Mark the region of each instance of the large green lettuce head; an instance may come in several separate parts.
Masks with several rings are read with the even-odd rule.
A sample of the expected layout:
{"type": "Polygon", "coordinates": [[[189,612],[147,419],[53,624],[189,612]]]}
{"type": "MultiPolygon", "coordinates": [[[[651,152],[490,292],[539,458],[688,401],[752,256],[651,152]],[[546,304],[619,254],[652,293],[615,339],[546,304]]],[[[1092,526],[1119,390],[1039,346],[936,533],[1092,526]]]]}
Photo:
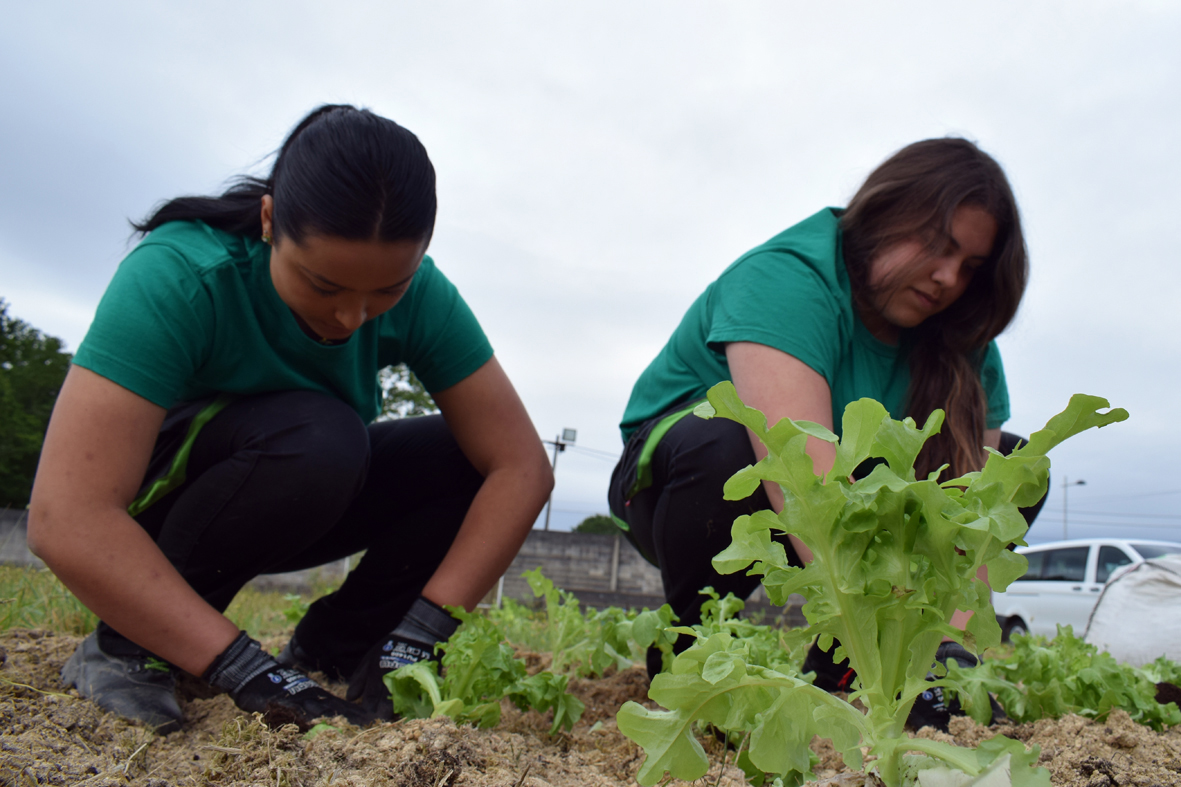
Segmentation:
{"type": "Polygon", "coordinates": [[[748,643],[728,630],[704,634],[653,682],[649,696],[669,710],[653,710],[628,702],[618,714],[619,729],[643,746],[647,756],[636,780],[653,785],[667,772],[681,779],[701,778],[709,762],[692,730],[704,720],[741,740],[737,760],[756,781],[775,773],[782,784],[798,784],[812,770],[806,752],[814,734],[831,740],[851,767],[860,767],[865,749],[872,759],[868,766],[889,786],[916,784],[1049,786],[1049,772],[1035,766],[1038,751],[999,736],[973,750],[907,736],[902,728],[916,696],[932,686],[946,686],[970,697],[933,659],[944,636],[978,651],[999,642],[1000,632],[991,608],[989,586],[978,578],[986,570],[993,587],[1002,590],[1028,567],[1025,559],[1007,548],[1021,541],[1028,527],[1019,509],[1035,503],[1047,492],[1050,448],[1083,430],[1127,419],[1127,413],[1096,397],[1075,395],[1067,408],[1007,457],[991,451],[982,470],[940,483],[939,472],[917,479],[913,467],[925,441],[942,427],[943,412],[934,412],[920,429],[911,419],[893,420],[882,405],[867,398],[850,404],[843,415],[841,440],[820,424],[784,419],[769,429],[762,413],[744,405],[727,381],[712,388],[696,415],[728,418],[746,426],[767,447],[767,457],[731,477],[723,489],[726,499],[744,499],[764,483],[777,483],[785,495],[783,512],[761,511],[733,522],[732,544],[712,561],[721,574],[744,570],[760,576],[773,603],[784,604],[792,592],[803,594],[809,629],[782,638],[805,642],[813,636],[826,651],[839,638],[836,660],[847,656],[858,676],[850,700],[860,699],[867,712],[767,663],[755,663],[748,643]],[[805,447],[809,436],[837,444],[833,469],[818,477],[805,447]],[[802,569],[788,563],[781,534],[793,534],[813,551],[814,560],[802,569]],[[869,458],[882,460],[863,479],[851,481],[850,473],[869,458]],[[955,610],[975,612],[964,632],[949,625],[955,610]]]}

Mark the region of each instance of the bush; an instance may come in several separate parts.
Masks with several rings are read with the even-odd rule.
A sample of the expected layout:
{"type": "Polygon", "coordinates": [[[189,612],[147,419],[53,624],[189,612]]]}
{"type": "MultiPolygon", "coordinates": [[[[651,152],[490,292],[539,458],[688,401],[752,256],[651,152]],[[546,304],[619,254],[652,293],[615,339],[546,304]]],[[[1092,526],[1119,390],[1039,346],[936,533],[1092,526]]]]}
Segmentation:
{"type": "Polygon", "coordinates": [[[574,528],[573,532],[582,533],[613,535],[621,532],[609,515],[596,514],[586,518],[574,528]]]}
{"type": "Polygon", "coordinates": [[[62,350],[63,343],[59,339],[45,335],[22,320],[9,316],[7,303],[0,298],[0,506],[23,508],[27,505],[49,417],[67,371],[72,356],[62,350]]]}

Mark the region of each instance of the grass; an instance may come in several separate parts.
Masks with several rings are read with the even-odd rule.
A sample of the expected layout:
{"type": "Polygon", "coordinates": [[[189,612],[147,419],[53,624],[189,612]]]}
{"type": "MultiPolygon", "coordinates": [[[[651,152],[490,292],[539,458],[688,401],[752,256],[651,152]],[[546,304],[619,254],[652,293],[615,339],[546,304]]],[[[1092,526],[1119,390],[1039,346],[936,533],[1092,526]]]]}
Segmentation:
{"type": "MultiPolygon", "coordinates": [[[[0,631],[16,628],[47,629],[58,633],[82,636],[93,630],[99,620],[49,571],[22,566],[0,566],[0,631]]],[[[233,622],[256,639],[289,634],[314,599],[335,589],[333,585],[313,582],[312,593],[288,594],[272,591],[261,591],[248,586],[241,591],[225,613],[233,622]]]]}
{"type": "Polygon", "coordinates": [[[228,618],[253,638],[260,639],[290,634],[313,600],[332,591],[336,587],[314,585],[311,593],[297,594],[258,590],[249,586],[240,591],[225,613],[228,618]]]}
{"type": "Polygon", "coordinates": [[[84,635],[96,626],[98,620],[49,570],[18,566],[0,566],[0,631],[16,628],[47,629],[63,634],[84,635]]]}

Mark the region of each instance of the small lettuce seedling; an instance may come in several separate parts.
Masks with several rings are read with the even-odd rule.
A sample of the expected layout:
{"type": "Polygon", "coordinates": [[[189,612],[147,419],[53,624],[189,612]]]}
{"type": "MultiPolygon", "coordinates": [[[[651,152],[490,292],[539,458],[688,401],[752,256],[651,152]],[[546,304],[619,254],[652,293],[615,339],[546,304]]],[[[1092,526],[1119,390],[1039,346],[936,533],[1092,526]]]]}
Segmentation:
{"type": "Polygon", "coordinates": [[[656,646],[669,661],[676,635],[665,633],[675,617],[668,603],[657,609],[631,613],[618,608],[590,610],[584,615],[575,596],[556,587],[538,568],[522,573],[535,597],[544,598],[545,604],[544,640],[540,643],[542,651],[552,653],[551,672],[576,676],[601,675],[610,665],[621,671],[631,666],[635,657],[643,658],[649,646],[656,646]]]}
{"type": "Polygon", "coordinates": [[[746,751],[740,761],[755,784],[771,773],[777,784],[797,784],[812,773],[808,746],[814,734],[831,740],[850,767],[872,770],[885,785],[1050,785],[1047,770],[1033,767],[1039,753],[1000,735],[972,749],[907,736],[903,728],[916,696],[937,684],[959,689],[933,661],[940,642],[947,636],[978,652],[1000,643],[988,586],[975,577],[984,566],[994,589],[1002,590],[1027,570],[1027,560],[1006,547],[1021,543],[1028,526],[1018,509],[1035,503],[1047,492],[1050,448],[1084,430],[1127,419],[1127,413],[1096,397],[1078,395],[1025,445],[1005,457],[991,450],[983,470],[939,483],[939,471],[918,479],[912,467],[925,441],[940,430],[944,413],[935,410],[920,430],[911,419],[893,420],[880,403],[867,399],[851,403],[843,414],[841,440],[819,424],[784,419],[768,430],[764,414],[743,404],[729,381],[712,388],[696,415],[728,418],[748,427],[769,450],[765,459],[736,473],[724,486],[725,499],[744,499],[769,480],[784,489],[784,512],[761,511],[734,521],[731,545],[713,560],[721,574],[743,570],[761,576],[771,602],[784,605],[792,592],[805,596],[806,637],[818,637],[823,649],[840,640],[834,659],[848,658],[858,677],[848,703],[794,676],[752,662],[746,643],[724,631],[702,638],[653,681],[649,696],[669,710],[653,711],[629,702],[618,713],[618,728],[644,748],[647,756],[636,778],[643,786],[657,783],[665,772],[689,781],[705,775],[709,763],[693,732],[700,721],[742,736],[746,751]],[[771,532],[795,533],[812,551],[815,559],[804,569],[792,567],[771,532]],[[809,436],[837,444],[835,465],[825,477],[817,477],[805,448],[809,436]],[[850,483],[853,469],[871,457],[885,460],[863,478],[850,483]],[[975,612],[964,632],[949,625],[956,609],[975,612]],[[864,714],[849,703],[855,699],[865,706],[864,714]],[[940,677],[932,683],[926,677],[933,668],[940,677]]]}
{"type": "Polygon", "coordinates": [[[494,727],[500,720],[500,700],[507,697],[521,710],[553,711],[552,735],[562,728],[570,730],[581,716],[585,706],[580,700],[567,692],[568,676],[545,671],[529,676],[524,661],[516,656],[495,624],[482,615],[453,607],[447,609],[463,623],[443,647],[442,665],[445,673],[440,677],[438,663],[430,660],[405,665],[385,675],[383,681],[390,691],[395,713],[406,718],[451,717],[458,723],[469,723],[481,727],[494,727]]]}

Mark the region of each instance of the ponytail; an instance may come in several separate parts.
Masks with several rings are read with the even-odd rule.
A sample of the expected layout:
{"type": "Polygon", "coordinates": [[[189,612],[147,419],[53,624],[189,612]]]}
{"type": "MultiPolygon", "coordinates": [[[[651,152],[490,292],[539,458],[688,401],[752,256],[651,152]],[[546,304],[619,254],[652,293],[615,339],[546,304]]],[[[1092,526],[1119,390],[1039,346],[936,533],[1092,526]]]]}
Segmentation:
{"type": "Polygon", "coordinates": [[[324,105],[313,111],[296,126],[280,148],[270,175],[265,179],[242,177],[220,196],[185,196],[167,201],[141,222],[131,224],[138,233],[145,234],[170,221],[199,221],[230,233],[261,236],[261,197],[271,195],[274,199],[274,235],[298,242],[310,234],[357,240],[430,240],[436,215],[435,172],[425,149],[415,135],[393,121],[348,105],[324,105]]]}

